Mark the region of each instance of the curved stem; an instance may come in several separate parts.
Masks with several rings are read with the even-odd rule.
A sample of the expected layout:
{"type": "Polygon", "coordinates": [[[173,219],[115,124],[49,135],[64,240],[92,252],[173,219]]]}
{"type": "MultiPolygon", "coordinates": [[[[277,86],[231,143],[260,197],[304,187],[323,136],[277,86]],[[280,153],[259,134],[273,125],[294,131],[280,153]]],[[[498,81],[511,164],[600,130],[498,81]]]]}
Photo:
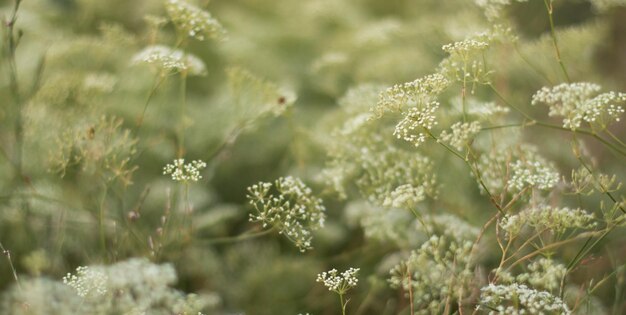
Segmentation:
{"type": "Polygon", "coordinates": [[[444,147],[447,150],[452,153],[459,158],[469,167],[471,172],[476,176],[477,180],[481,186],[485,191],[489,197],[494,206],[497,208],[500,213],[504,214],[503,210],[497,202],[495,197],[491,193],[486,185],[482,179],[482,177],[478,169],[472,165],[467,157],[465,157],[455,150],[446,144],[442,142],[427,129],[427,128],[423,128],[426,134],[436,141],[440,145],[444,147]]]}
{"type": "Polygon", "coordinates": [[[160,86],[165,80],[166,76],[163,74],[159,74],[158,78],[154,81],[153,85],[146,99],[142,112],[140,116],[137,120],[137,133],[142,126],[145,115],[145,114],[150,103],[150,102],[156,93],[156,92],[160,86]]]}

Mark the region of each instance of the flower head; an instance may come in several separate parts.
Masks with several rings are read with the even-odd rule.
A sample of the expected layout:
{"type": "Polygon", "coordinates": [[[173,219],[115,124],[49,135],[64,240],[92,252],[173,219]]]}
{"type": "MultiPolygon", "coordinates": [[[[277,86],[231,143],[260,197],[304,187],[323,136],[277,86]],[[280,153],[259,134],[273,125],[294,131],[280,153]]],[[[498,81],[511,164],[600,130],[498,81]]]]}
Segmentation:
{"type": "Polygon", "coordinates": [[[532,100],[532,105],[542,103],[548,106],[550,116],[563,116],[563,127],[574,130],[579,128],[583,122],[588,124],[592,127],[597,127],[604,130],[609,124],[620,121],[620,116],[624,113],[624,109],[620,104],[626,103],[626,93],[610,92],[599,94],[601,87],[596,84],[583,82],[569,84],[565,83],[552,87],[544,87],[533,95],[532,100]]]}
{"type": "Polygon", "coordinates": [[[250,221],[260,221],[264,226],[271,225],[278,229],[280,233],[284,235],[298,247],[301,252],[311,248],[312,232],[324,226],[325,218],[325,208],[322,204],[322,200],[312,195],[312,190],[299,179],[289,176],[277,179],[274,183],[262,182],[248,187],[248,196],[249,202],[256,210],[256,214],[250,214],[250,221]]]}
{"type": "Polygon", "coordinates": [[[171,173],[171,177],[174,181],[178,181],[187,182],[192,181],[196,182],[202,178],[200,171],[206,167],[206,163],[200,160],[195,160],[191,162],[186,164],[184,159],[175,159],[172,164],[167,164],[164,168],[163,175],[170,175],[171,173]]]}
{"type": "Polygon", "coordinates": [[[499,285],[491,284],[481,289],[481,293],[479,309],[486,309],[493,310],[488,314],[511,314],[515,315],[520,314],[571,314],[571,312],[565,303],[558,297],[544,291],[539,291],[520,284],[514,283],[509,285],[499,285]]]}
{"type": "Polygon", "coordinates": [[[225,32],[220,22],[211,16],[211,14],[195,6],[180,0],[167,0],[165,6],[168,15],[173,23],[179,31],[185,34],[189,37],[202,41],[208,38],[220,38],[225,32]]]}
{"type": "Polygon", "coordinates": [[[69,273],[63,278],[63,282],[67,285],[73,288],[80,297],[94,297],[101,296],[107,293],[107,284],[108,278],[105,273],[97,269],[84,266],[76,268],[76,274],[69,273]]]}
{"type": "Polygon", "coordinates": [[[333,291],[339,294],[343,295],[350,289],[356,286],[358,282],[357,274],[361,268],[349,268],[349,269],[340,273],[335,269],[330,270],[317,275],[316,282],[321,282],[327,287],[329,291],[333,291]]]}
{"type": "Polygon", "coordinates": [[[181,72],[185,72],[191,75],[204,75],[206,72],[206,67],[202,60],[195,56],[180,50],[161,45],[153,45],[145,48],[134,56],[132,60],[134,64],[148,64],[155,67],[160,71],[175,73],[181,72]]]}

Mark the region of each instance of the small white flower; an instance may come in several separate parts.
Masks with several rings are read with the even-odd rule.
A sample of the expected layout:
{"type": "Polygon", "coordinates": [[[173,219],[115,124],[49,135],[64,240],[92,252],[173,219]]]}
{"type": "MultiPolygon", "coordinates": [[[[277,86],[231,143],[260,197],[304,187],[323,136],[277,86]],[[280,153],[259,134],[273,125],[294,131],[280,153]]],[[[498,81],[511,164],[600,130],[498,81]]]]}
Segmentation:
{"type": "Polygon", "coordinates": [[[357,274],[361,268],[349,268],[349,269],[340,273],[335,269],[330,270],[317,275],[316,282],[321,282],[327,287],[329,291],[333,291],[341,295],[345,294],[348,290],[356,286],[358,282],[357,274]]]}
{"type": "Polygon", "coordinates": [[[180,50],[161,45],[153,45],[145,48],[134,56],[131,61],[135,64],[141,64],[143,63],[151,65],[155,67],[160,71],[171,72],[175,73],[182,72],[192,75],[202,75],[206,74],[206,68],[204,62],[197,57],[193,55],[180,50]]]}
{"type": "Polygon", "coordinates": [[[211,14],[195,6],[180,0],[167,0],[165,6],[168,15],[178,30],[187,36],[202,41],[208,38],[218,38],[224,35],[225,31],[219,21],[212,17],[211,14]]]}
{"type": "Polygon", "coordinates": [[[80,297],[96,297],[101,296],[107,293],[107,284],[108,278],[105,273],[100,271],[100,270],[84,266],[76,268],[76,275],[69,273],[63,278],[63,282],[67,285],[73,288],[80,297]]]}
{"type": "Polygon", "coordinates": [[[563,117],[563,127],[574,130],[580,128],[582,123],[584,122],[594,127],[605,129],[609,124],[620,121],[620,117],[624,112],[624,108],[619,105],[626,102],[626,93],[607,92],[607,93],[598,94],[601,89],[600,85],[584,82],[567,84],[566,83],[551,87],[544,87],[533,95],[532,100],[533,105],[540,103],[549,106],[549,116],[559,116],[563,117]]]}
{"type": "Polygon", "coordinates": [[[192,181],[196,182],[202,178],[200,171],[206,167],[206,163],[200,160],[195,160],[190,163],[185,164],[185,160],[183,158],[174,160],[172,164],[167,164],[164,168],[163,175],[171,175],[171,177],[174,181],[178,181],[187,182],[192,181]]]}
{"type": "Polygon", "coordinates": [[[289,176],[280,178],[273,183],[263,182],[248,187],[248,196],[249,202],[256,210],[256,214],[250,214],[249,220],[253,222],[262,222],[263,226],[271,225],[296,245],[302,252],[311,248],[312,232],[324,226],[326,215],[322,200],[314,196],[311,189],[299,179],[289,176]]]}

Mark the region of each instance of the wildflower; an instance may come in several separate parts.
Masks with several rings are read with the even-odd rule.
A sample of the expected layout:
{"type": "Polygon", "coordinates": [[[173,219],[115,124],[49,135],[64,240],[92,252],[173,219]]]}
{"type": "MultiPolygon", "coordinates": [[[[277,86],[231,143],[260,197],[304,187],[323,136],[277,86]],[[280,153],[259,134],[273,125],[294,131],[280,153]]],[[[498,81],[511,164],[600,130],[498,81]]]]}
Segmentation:
{"type": "Polygon", "coordinates": [[[370,151],[365,150],[360,158],[360,166],[365,173],[357,179],[356,184],[363,195],[371,202],[388,207],[400,207],[404,208],[411,207],[425,199],[426,195],[436,198],[436,178],[432,171],[433,163],[430,159],[417,154],[394,148],[389,148],[375,154],[370,151]]]}
{"type": "Polygon", "coordinates": [[[532,100],[533,105],[540,103],[546,104],[549,108],[549,116],[559,116],[563,117],[563,127],[575,130],[579,128],[584,121],[592,127],[597,127],[604,130],[609,124],[620,121],[620,117],[624,112],[624,108],[618,104],[626,102],[626,93],[606,92],[608,93],[598,94],[601,89],[600,85],[584,82],[570,84],[564,83],[550,88],[544,87],[533,95],[532,100]]]}
{"type": "Polygon", "coordinates": [[[73,288],[80,297],[96,297],[101,296],[107,293],[107,284],[108,278],[106,274],[97,269],[84,266],[81,266],[76,269],[76,274],[69,273],[63,278],[63,282],[67,285],[73,288]]]}
{"type": "Polygon", "coordinates": [[[542,190],[548,190],[554,187],[559,181],[560,176],[552,164],[548,162],[540,156],[536,154],[530,154],[524,159],[520,159],[514,162],[511,166],[512,177],[507,182],[509,190],[513,192],[520,191],[526,187],[533,187],[542,190]]]}
{"type": "Polygon", "coordinates": [[[321,282],[327,287],[329,291],[333,291],[341,295],[345,294],[349,290],[357,285],[358,281],[357,275],[360,269],[361,268],[349,268],[349,269],[339,274],[335,268],[317,275],[316,282],[321,282]]]}
{"type": "Polygon", "coordinates": [[[454,124],[450,127],[451,132],[445,131],[442,132],[438,140],[442,142],[450,145],[460,151],[462,151],[465,147],[477,133],[481,131],[481,126],[478,121],[474,121],[470,123],[466,122],[458,122],[454,124]]]}
{"type": "Polygon", "coordinates": [[[530,314],[564,314],[569,315],[571,312],[565,303],[558,297],[544,291],[540,291],[530,288],[522,284],[514,283],[509,285],[499,285],[491,284],[481,289],[481,293],[479,309],[485,309],[490,310],[488,314],[509,314],[513,315],[530,314]]]}
{"type": "Polygon", "coordinates": [[[388,281],[393,288],[400,288],[406,291],[412,290],[415,305],[424,305],[424,313],[438,314],[448,299],[449,302],[462,297],[458,293],[469,287],[471,281],[474,277],[473,271],[472,255],[473,241],[457,241],[442,235],[434,235],[417,250],[412,252],[409,258],[401,262],[390,270],[390,277],[388,281]]]}
{"type": "Polygon", "coordinates": [[[161,45],[153,45],[145,48],[140,52],[134,55],[131,61],[135,64],[140,64],[144,63],[154,66],[159,71],[175,73],[182,72],[192,75],[204,75],[206,72],[206,68],[204,62],[197,57],[180,50],[161,45]]]}
{"type": "Polygon", "coordinates": [[[442,50],[450,54],[458,54],[464,56],[475,51],[482,51],[488,48],[489,44],[487,42],[471,38],[458,42],[456,42],[442,46],[442,50]]]}
{"type": "Polygon", "coordinates": [[[200,171],[206,167],[206,163],[200,160],[195,160],[190,163],[185,164],[185,160],[181,158],[182,159],[175,159],[172,164],[167,164],[164,168],[163,175],[171,175],[172,180],[177,181],[187,182],[192,181],[196,182],[202,178],[200,171]]]}
{"type": "Polygon", "coordinates": [[[507,234],[510,237],[517,235],[521,231],[524,226],[529,226],[534,228],[538,231],[549,230],[556,234],[562,234],[565,230],[573,228],[587,229],[595,226],[593,215],[581,209],[571,209],[566,207],[560,208],[545,205],[541,205],[536,207],[531,207],[524,210],[517,214],[504,216],[500,222],[500,226],[507,234]]]}
{"type": "Polygon", "coordinates": [[[425,133],[420,131],[423,128],[428,130],[437,124],[434,113],[439,106],[439,102],[435,101],[427,102],[423,106],[410,108],[402,120],[397,124],[393,133],[396,138],[404,140],[412,144],[417,147],[425,141],[426,137],[425,133]]]}
{"type": "Polygon", "coordinates": [[[311,248],[312,232],[324,226],[326,216],[322,200],[312,195],[312,191],[299,179],[289,176],[277,179],[274,183],[262,182],[248,187],[248,196],[249,202],[256,210],[256,214],[250,214],[249,221],[254,222],[262,222],[264,227],[270,225],[278,229],[279,233],[284,235],[298,247],[302,252],[311,248]]]}
{"type": "Polygon", "coordinates": [[[424,77],[410,82],[395,85],[387,89],[380,93],[378,103],[371,110],[376,118],[381,118],[385,112],[406,112],[407,108],[426,106],[434,107],[433,99],[445,89],[449,85],[449,81],[440,74],[436,73],[424,77]]]}
{"type": "Polygon", "coordinates": [[[567,268],[562,264],[558,263],[551,259],[545,258],[541,258],[534,261],[528,265],[528,272],[517,275],[517,282],[528,283],[536,288],[539,287],[549,290],[556,290],[560,285],[561,279],[567,273],[567,268]]]}
{"type": "Polygon", "coordinates": [[[409,184],[405,184],[399,186],[394,189],[384,201],[383,206],[398,208],[408,208],[413,207],[419,202],[425,199],[425,191],[423,186],[413,186],[409,184]]]}
{"type": "Polygon", "coordinates": [[[202,41],[208,38],[218,38],[224,35],[225,31],[219,21],[212,17],[211,14],[201,9],[182,0],[167,0],[165,4],[166,11],[173,23],[179,31],[189,37],[202,41]]]}

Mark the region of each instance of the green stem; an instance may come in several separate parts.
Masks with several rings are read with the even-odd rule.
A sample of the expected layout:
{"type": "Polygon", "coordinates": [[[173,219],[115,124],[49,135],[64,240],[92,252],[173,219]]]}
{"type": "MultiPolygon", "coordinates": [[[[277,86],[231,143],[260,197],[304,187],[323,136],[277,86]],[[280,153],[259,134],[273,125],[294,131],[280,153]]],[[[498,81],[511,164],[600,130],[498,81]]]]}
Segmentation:
{"type": "Polygon", "coordinates": [[[106,242],[105,223],[104,225],[105,217],[105,202],[108,190],[108,185],[105,184],[101,199],[99,205],[99,212],[98,217],[99,225],[99,229],[101,248],[103,252],[105,255],[107,250],[106,246],[106,242]]]}
{"type": "MultiPolygon", "coordinates": [[[[590,130],[584,129],[583,128],[574,130],[558,125],[552,124],[537,120],[510,102],[502,95],[499,92],[494,86],[490,84],[489,86],[496,95],[508,106],[512,108],[526,118],[528,122],[521,123],[520,126],[525,126],[536,125],[548,128],[556,129],[569,132],[573,132],[583,134],[594,138],[612,150],[626,157],[626,150],[618,148],[615,144],[600,136],[596,133],[590,130]]],[[[504,125],[507,127],[514,126],[512,125],[504,125]]],[[[503,128],[501,127],[493,127],[493,129],[498,128],[503,128]]]]}
{"type": "Polygon", "coordinates": [[[271,233],[275,229],[269,229],[256,232],[246,232],[242,234],[235,236],[222,237],[206,240],[201,243],[205,244],[216,244],[231,243],[243,241],[255,238],[266,235],[271,233]]]}
{"type": "Polygon", "coordinates": [[[546,7],[548,14],[550,26],[550,31],[553,44],[557,60],[566,79],[568,83],[571,82],[570,78],[561,57],[556,34],[555,29],[553,17],[553,11],[552,0],[543,0],[546,7]]]}
{"type": "Polygon", "coordinates": [[[137,134],[142,126],[145,115],[145,114],[150,103],[150,102],[156,93],[157,90],[164,81],[166,77],[165,74],[160,73],[158,77],[154,82],[150,91],[147,97],[141,114],[137,121],[137,134]]]}
{"type": "Polygon", "coordinates": [[[497,202],[495,197],[491,193],[482,179],[480,172],[477,168],[472,165],[467,157],[465,157],[455,150],[446,144],[442,142],[435,136],[426,128],[423,128],[426,134],[436,141],[439,145],[443,146],[447,150],[460,159],[469,167],[471,172],[476,176],[477,180],[481,186],[485,191],[489,197],[491,201],[500,213],[504,214],[503,210],[497,202]]]}
{"type": "Polygon", "coordinates": [[[346,314],[346,310],[347,302],[344,302],[343,294],[339,294],[341,306],[342,308],[342,315],[345,315],[346,314]]]}
{"type": "Polygon", "coordinates": [[[5,249],[1,241],[0,244],[0,251],[6,256],[15,281],[19,290],[21,291],[22,289],[17,273],[12,262],[10,250],[5,249]]]}
{"type": "Polygon", "coordinates": [[[185,155],[185,140],[186,118],[186,110],[187,104],[186,95],[186,91],[187,75],[185,71],[181,75],[181,102],[180,125],[181,123],[180,129],[179,140],[178,157],[181,158],[185,155]]]}

